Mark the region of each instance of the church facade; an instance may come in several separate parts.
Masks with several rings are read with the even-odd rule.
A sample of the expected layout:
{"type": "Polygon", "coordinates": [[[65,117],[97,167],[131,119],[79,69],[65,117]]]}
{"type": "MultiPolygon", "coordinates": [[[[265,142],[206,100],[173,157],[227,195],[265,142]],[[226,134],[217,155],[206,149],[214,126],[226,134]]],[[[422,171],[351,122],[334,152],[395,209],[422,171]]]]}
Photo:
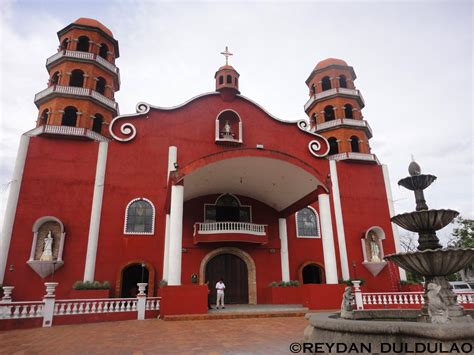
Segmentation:
{"type": "Polygon", "coordinates": [[[46,60],[50,77],[48,87],[36,95],[35,102],[39,110],[36,127],[22,135],[8,200],[0,248],[0,284],[15,286],[15,300],[39,299],[44,293],[44,281],[57,281],[56,297],[67,298],[75,281],[109,281],[112,297],[130,297],[137,282],[148,282],[148,295],[157,295],[160,283],[172,286],[199,284],[225,278],[227,303],[267,303],[265,289],[273,282],[297,281],[301,284],[337,284],[342,280],[363,279],[365,288],[371,291],[395,289],[400,279],[399,269],[386,264],[383,256],[398,251],[398,236],[390,221],[393,210],[387,167],[380,163],[368,144],[373,132],[362,114],[364,99],[356,86],[354,69],[342,60],[330,58],[319,62],[306,80],[310,96],[303,108],[309,119],[292,123],[275,117],[239,91],[239,72],[227,63],[228,51],[223,52],[227,62],[215,72],[215,91],[199,95],[176,107],[161,107],[139,102],[135,113],[120,115],[114,94],[120,87],[120,73],[114,62],[119,56],[119,46],[111,31],[98,21],[81,18],[58,32],[59,51],[46,60]]]}

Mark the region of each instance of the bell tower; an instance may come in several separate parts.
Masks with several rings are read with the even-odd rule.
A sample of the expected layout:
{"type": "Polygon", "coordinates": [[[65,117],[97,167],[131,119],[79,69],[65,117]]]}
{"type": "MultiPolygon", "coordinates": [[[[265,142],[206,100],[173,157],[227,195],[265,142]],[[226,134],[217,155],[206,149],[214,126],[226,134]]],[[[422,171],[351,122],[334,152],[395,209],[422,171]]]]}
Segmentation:
{"type": "Polygon", "coordinates": [[[226,57],[226,64],[218,69],[215,74],[216,86],[216,91],[219,91],[224,100],[230,101],[234,98],[236,94],[240,94],[238,81],[240,75],[232,66],[228,64],[228,57],[234,55],[228,51],[228,47],[226,47],[225,51],[220,53],[226,57]]]}
{"type": "Polygon", "coordinates": [[[305,112],[309,116],[311,130],[324,136],[330,143],[329,159],[341,160],[345,159],[366,160],[376,161],[375,156],[371,154],[369,140],[372,136],[372,132],[368,123],[363,119],[362,110],[365,105],[364,100],[359,90],[355,87],[354,82],[356,76],[353,68],[341,59],[329,58],[318,63],[306,81],[309,91],[310,98],[305,105],[305,112]]]}
{"type": "Polygon", "coordinates": [[[34,101],[39,110],[37,126],[46,126],[48,133],[60,132],[68,130],[74,135],[75,130],[71,127],[86,129],[105,136],[109,135],[107,126],[119,112],[118,104],[114,101],[114,93],[120,89],[120,77],[119,70],[115,65],[115,61],[119,56],[118,42],[113,36],[112,32],[97,20],[85,18],[80,18],[58,32],[59,43],[58,52],[47,59],[46,65],[49,75],[48,87],[36,95],[34,101]],[[54,126],[60,126],[69,128],[54,128],[54,126]]]}

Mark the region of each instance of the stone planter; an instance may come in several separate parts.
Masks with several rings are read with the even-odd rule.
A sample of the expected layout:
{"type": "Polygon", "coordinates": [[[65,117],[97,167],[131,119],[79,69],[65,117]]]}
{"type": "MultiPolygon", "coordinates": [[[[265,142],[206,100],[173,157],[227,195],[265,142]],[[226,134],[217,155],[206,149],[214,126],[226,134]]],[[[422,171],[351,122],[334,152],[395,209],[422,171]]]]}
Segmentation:
{"type": "Polygon", "coordinates": [[[269,287],[265,289],[266,300],[270,304],[302,304],[302,292],[300,287],[269,287]]]}
{"type": "Polygon", "coordinates": [[[108,289],[100,289],[78,290],[73,290],[75,289],[71,290],[69,294],[69,298],[74,299],[90,299],[109,298],[110,296],[110,290],[108,289]]]}

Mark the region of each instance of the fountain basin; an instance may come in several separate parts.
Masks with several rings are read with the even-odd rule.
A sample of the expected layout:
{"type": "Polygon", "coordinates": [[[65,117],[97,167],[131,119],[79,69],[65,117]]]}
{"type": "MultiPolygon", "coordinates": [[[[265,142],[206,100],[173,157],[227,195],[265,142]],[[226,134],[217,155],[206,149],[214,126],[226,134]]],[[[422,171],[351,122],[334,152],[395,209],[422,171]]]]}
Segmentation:
{"type": "Polygon", "coordinates": [[[459,215],[459,212],[448,209],[441,209],[437,210],[431,209],[429,210],[424,210],[411,212],[397,215],[391,218],[391,221],[403,228],[413,232],[429,232],[441,229],[450,223],[453,219],[459,215]]]}
{"type": "Polygon", "coordinates": [[[399,266],[408,271],[419,274],[423,276],[446,276],[454,273],[473,263],[474,261],[474,249],[464,248],[449,248],[445,249],[438,249],[434,250],[428,249],[421,251],[404,253],[392,254],[385,256],[384,259],[395,262],[399,266]]]}
{"type": "Polygon", "coordinates": [[[450,350],[457,346],[460,351],[455,353],[468,353],[473,350],[472,339],[474,332],[474,323],[462,324],[443,324],[419,323],[412,321],[383,321],[373,320],[369,321],[359,320],[348,320],[339,318],[337,314],[325,313],[308,315],[309,324],[304,333],[304,344],[335,344],[330,350],[327,346],[322,349],[324,353],[347,353],[348,349],[352,346],[352,353],[364,354],[383,353],[415,353],[420,354],[431,353],[427,350],[437,349],[433,353],[451,352],[450,350]],[[338,349],[338,344],[344,344],[338,349]],[[345,351],[342,347],[348,347],[345,351]]]}
{"type": "Polygon", "coordinates": [[[433,183],[437,178],[437,177],[432,175],[426,174],[422,174],[420,175],[410,176],[400,180],[398,184],[412,191],[417,190],[423,190],[425,189],[433,183]]]}

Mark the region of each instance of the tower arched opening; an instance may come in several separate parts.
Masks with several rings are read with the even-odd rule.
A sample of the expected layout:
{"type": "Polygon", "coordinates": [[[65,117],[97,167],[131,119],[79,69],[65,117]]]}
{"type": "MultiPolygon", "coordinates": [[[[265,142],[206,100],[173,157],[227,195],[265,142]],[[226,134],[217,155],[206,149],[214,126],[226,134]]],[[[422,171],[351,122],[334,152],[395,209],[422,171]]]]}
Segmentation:
{"type": "Polygon", "coordinates": [[[231,75],[227,75],[226,79],[226,83],[228,84],[232,84],[232,76],[231,75]]]}
{"type": "Polygon", "coordinates": [[[334,108],[332,105],[329,105],[324,108],[324,117],[326,122],[330,121],[335,119],[335,115],[334,108]]]}
{"type": "Polygon", "coordinates": [[[108,46],[104,43],[101,43],[101,45],[99,51],[99,56],[105,59],[107,59],[108,52],[109,50],[108,46]]]}
{"type": "Polygon", "coordinates": [[[64,109],[64,112],[62,116],[62,120],[61,125],[66,126],[70,126],[75,127],[77,122],[77,114],[78,110],[74,107],[73,106],[69,106],[64,109]]]}
{"type": "Polygon", "coordinates": [[[67,47],[69,39],[67,38],[66,38],[61,42],[60,46],[60,50],[67,50],[67,47]]]}
{"type": "Polygon", "coordinates": [[[76,49],[78,50],[76,51],[88,52],[89,50],[89,38],[86,36],[80,36],[78,39],[77,45],[76,49]]]}
{"type": "Polygon", "coordinates": [[[359,145],[360,141],[358,137],[356,136],[351,136],[350,141],[351,147],[351,151],[354,152],[360,152],[360,148],[359,145]]]}
{"type": "Polygon", "coordinates": [[[93,121],[92,130],[100,134],[102,133],[102,127],[104,120],[103,116],[101,114],[97,113],[93,119],[93,121]]]}
{"type": "Polygon", "coordinates": [[[338,143],[337,138],[333,137],[330,137],[328,140],[330,149],[328,155],[338,154],[339,152],[338,143]]]}
{"type": "Polygon", "coordinates": [[[344,105],[344,110],[345,118],[348,118],[352,119],[353,117],[353,109],[352,105],[348,104],[344,105]]]}
{"type": "Polygon", "coordinates": [[[221,74],[221,76],[219,76],[219,84],[223,84],[224,82],[224,78],[221,74]]]}
{"type": "Polygon", "coordinates": [[[57,71],[51,76],[50,81],[50,86],[57,85],[58,85],[59,81],[59,71],[57,71]]]}
{"type": "Polygon", "coordinates": [[[326,76],[322,78],[322,91],[330,90],[331,88],[331,81],[329,77],[327,76],[326,76]]]}
{"type": "Polygon", "coordinates": [[[84,81],[84,73],[83,71],[79,69],[76,69],[71,72],[71,74],[69,84],[69,86],[79,87],[83,87],[84,81]]]}
{"type": "Polygon", "coordinates": [[[346,75],[340,75],[339,78],[339,86],[342,88],[347,88],[347,80],[345,76],[346,75]]]}
{"type": "Polygon", "coordinates": [[[100,93],[100,94],[104,94],[105,93],[106,81],[103,77],[98,77],[97,80],[96,87],[96,91],[100,93]]]}
{"type": "Polygon", "coordinates": [[[49,114],[49,109],[44,109],[41,113],[39,117],[39,125],[46,125],[47,123],[48,118],[49,114]]]}

